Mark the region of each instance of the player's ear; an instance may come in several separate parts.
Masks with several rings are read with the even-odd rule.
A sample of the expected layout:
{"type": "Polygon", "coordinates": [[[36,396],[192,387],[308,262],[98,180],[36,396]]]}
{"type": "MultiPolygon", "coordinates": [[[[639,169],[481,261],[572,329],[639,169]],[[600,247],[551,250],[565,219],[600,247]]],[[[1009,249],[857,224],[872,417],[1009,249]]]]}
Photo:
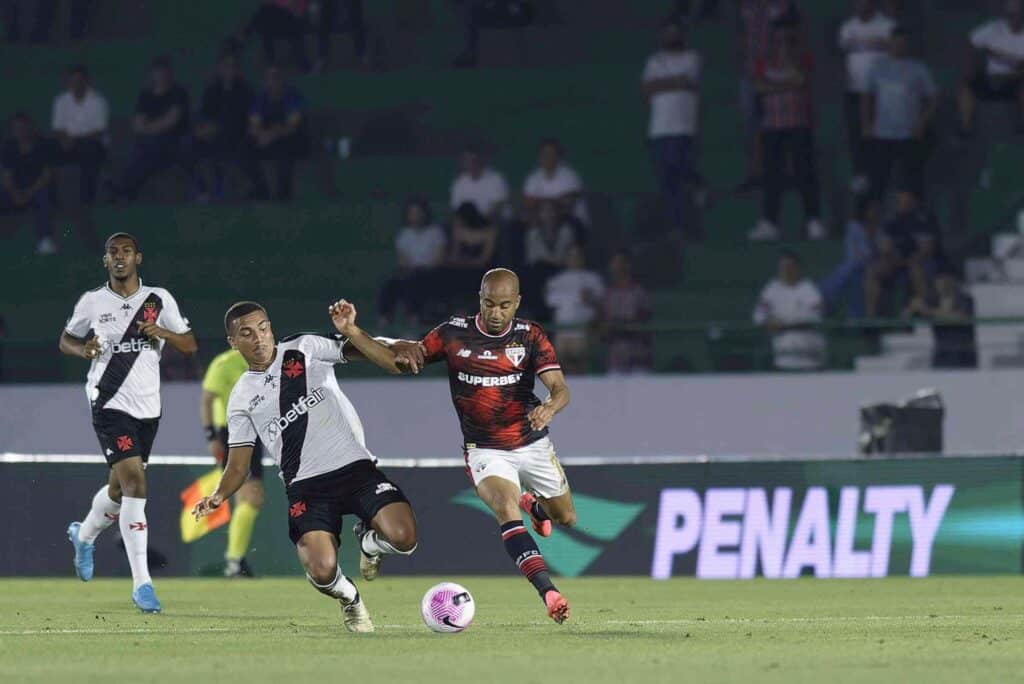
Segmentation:
{"type": "Polygon", "coordinates": [[[226,339],[231,349],[237,350],[237,347],[232,336],[227,336],[226,339]]]}
{"type": "Polygon", "coordinates": [[[142,254],[141,252],[137,252],[135,256],[135,263],[138,267],[142,262],[142,254]]]}

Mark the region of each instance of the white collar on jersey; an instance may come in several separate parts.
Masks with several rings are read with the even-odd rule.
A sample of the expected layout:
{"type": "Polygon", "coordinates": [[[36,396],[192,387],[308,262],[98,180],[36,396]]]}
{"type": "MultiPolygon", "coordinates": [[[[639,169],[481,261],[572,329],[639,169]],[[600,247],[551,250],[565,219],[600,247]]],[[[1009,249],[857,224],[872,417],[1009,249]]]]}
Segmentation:
{"type": "Polygon", "coordinates": [[[142,292],[143,288],[143,282],[141,277],[139,277],[139,286],[136,292],[126,297],[119,294],[110,287],[109,278],[104,286],[105,291],[114,296],[122,300],[130,300],[142,292]]]}
{"type": "Polygon", "coordinates": [[[475,324],[479,332],[489,338],[499,338],[503,337],[509,333],[514,323],[514,318],[509,324],[504,331],[499,334],[495,335],[487,333],[481,324],[480,319],[480,314],[478,313],[475,317],[475,324]]]}

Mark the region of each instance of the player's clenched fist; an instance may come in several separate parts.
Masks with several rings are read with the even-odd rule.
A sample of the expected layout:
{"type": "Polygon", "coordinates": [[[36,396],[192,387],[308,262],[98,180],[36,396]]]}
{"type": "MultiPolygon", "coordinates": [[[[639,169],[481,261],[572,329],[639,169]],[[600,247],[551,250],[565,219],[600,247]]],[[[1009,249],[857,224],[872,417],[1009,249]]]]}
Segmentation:
{"type": "Polygon", "coordinates": [[[336,302],[329,307],[329,314],[338,332],[345,334],[355,324],[357,313],[355,306],[347,300],[343,299],[336,302]]]}
{"type": "Polygon", "coordinates": [[[222,502],[222,496],[215,494],[210,496],[204,497],[193,506],[192,513],[196,520],[198,520],[212,513],[222,502]]]}
{"type": "Polygon", "coordinates": [[[102,351],[102,345],[98,337],[95,335],[87,340],[83,348],[83,353],[86,359],[93,359],[99,356],[102,351]]]}
{"type": "Polygon", "coordinates": [[[395,363],[402,371],[417,374],[424,367],[426,351],[424,346],[418,342],[398,340],[391,343],[391,349],[395,355],[395,363]]]}

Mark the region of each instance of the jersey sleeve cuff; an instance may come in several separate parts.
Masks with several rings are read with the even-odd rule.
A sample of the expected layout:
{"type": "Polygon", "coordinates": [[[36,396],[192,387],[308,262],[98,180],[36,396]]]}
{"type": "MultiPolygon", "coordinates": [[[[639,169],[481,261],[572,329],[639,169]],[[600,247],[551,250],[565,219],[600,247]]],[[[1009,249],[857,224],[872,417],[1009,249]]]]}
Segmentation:
{"type": "Polygon", "coordinates": [[[540,375],[546,372],[557,370],[561,370],[560,364],[548,364],[541,367],[536,371],[536,375],[540,375]]]}
{"type": "Polygon", "coordinates": [[[228,444],[229,449],[232,448],[252,446],[255,447],[255,441],[249,441],[251,442],[231,443],[228,444]]]}

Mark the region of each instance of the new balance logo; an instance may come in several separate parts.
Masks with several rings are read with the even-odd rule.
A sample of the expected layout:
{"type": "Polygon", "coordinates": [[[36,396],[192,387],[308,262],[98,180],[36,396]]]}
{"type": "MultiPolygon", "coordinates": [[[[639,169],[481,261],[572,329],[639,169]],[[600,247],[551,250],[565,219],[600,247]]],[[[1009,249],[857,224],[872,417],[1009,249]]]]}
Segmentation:
{"type": "Polygon", "coordinates": [[[132,449],[134,445],[133,441],[129,435],[123,435],[116,438],[116,445],[119,451],[126,452],[132,449]]]}
{"type": "Polygon", "coordinates": [[[129,524],[130,530],[137,531],[145,531],[147,528],[147,522],[133,522],[129,524]]]}
{"type": "Polygon", "coordinates": [[[293,504],[289,507],[289,516],[292,518],[297,518],[303,515],[307,510],[307,504],[301,501],[293,504]]]}
{"type": "Polygon", "coordinates": [[[469,349],[461,349],[457,354],[458,357],[463,358],[467,358],[471,356],[473,352],[469,349]]]}
{"type": "Polygon", "coordinates": [[[325,394],[322,388],[315,388],[313,392],[294,403],[288,412],[281,416],[277,421],[278,428],[283,431],[302,416],[308,413],[309,409],[321,403],[325,398],[325,394]]]}
{"type": "Polygon", "coordinates": [[[396,487],[393,484],[386,482],[382,483],[379,483],[376,487],[375,495],[380,495],[386,492],[391,491],[397,491],[396,487]]]}

